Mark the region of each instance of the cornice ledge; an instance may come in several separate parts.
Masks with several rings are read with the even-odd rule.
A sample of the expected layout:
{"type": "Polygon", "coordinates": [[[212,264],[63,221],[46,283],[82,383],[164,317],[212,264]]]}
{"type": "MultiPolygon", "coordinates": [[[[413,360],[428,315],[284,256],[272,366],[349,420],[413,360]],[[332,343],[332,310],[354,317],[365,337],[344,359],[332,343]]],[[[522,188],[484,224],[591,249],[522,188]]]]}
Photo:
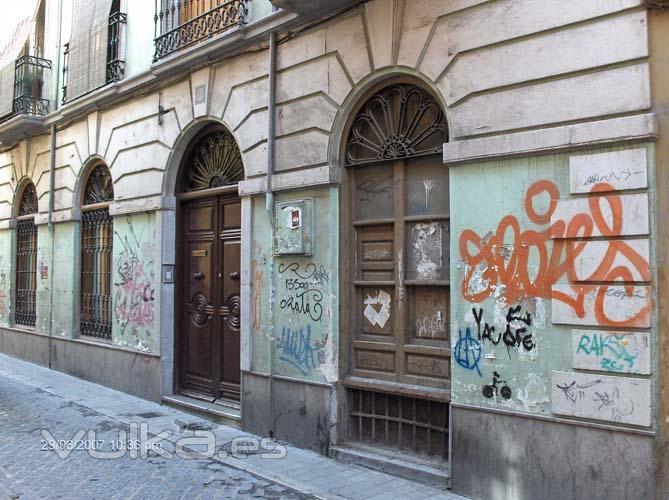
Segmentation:
{"type": "Polygon", "coordinates": [[[444,164],[451,166],[484,161],[499,160],[517,157],[556,153],[584,148],[591,148],[599,146],[656,140],[658,133],[656,117],[654,113],[648,113],[589,122],[520,132],[503,134],[482,138],[478,138],[456,141],[444,144],[443,160],[444,164]]]}

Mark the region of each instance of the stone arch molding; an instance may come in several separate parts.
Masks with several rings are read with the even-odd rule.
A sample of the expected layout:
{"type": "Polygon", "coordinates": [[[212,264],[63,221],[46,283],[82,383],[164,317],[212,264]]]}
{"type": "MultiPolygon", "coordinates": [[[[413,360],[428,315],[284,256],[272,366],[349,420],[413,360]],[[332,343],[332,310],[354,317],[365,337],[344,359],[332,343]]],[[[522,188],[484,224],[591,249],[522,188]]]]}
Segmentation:
{"type": "MultiPolygon", "coordinates": [[[[173,199],[177,194],[180,170],[181,164],[188,149],[195,137],[205,128],[214,124],[221,125],[233,138],[239,146],[239,139],[230,126],[218,117],[212,116],[204,116],[195,119],[185,126],[175,141],[168,158],[163,179],[163,185],[162,192],[164,197],[168,199],[173,199]]],[[[244,175],[247,176],[247,169],[243,153],[242,160],[244,168],[244,175]]]]}

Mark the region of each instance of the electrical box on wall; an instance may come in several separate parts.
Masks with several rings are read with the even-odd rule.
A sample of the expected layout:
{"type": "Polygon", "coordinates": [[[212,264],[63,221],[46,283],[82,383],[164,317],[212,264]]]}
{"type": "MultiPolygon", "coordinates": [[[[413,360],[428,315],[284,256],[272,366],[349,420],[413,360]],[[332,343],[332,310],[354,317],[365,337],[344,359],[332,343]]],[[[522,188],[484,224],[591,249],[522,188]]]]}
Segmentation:
{"type": "Polygon", "coordinates": [[[275,203],[275,230],[274,255],[312,255],[313,235],[312,221],[313,219],[313,199],[298,200],[281,202],[275,203]]]}

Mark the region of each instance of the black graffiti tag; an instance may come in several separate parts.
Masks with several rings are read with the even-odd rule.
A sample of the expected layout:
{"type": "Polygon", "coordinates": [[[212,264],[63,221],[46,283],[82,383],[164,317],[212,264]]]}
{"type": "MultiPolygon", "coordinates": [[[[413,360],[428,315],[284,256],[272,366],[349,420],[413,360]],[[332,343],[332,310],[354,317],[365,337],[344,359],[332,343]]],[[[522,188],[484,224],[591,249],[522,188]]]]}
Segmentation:
{"type": "Polygon", "coordinates": [[[478,340],[482,342],[487,341],[496,346],[501,342],[508,348],[520,348],[521,346],[527,351],[531,351],[535,346],[532,333],[527,331],[532,324],[531,316],[529,312],[524,315],[521,314],[521,306],[509,308],[505,319],[506,323],[504,332],[496,332],[496,328],[483,321],[483,308],[478,309],[474,308],[472,310],[477,326],[478,340]]]}

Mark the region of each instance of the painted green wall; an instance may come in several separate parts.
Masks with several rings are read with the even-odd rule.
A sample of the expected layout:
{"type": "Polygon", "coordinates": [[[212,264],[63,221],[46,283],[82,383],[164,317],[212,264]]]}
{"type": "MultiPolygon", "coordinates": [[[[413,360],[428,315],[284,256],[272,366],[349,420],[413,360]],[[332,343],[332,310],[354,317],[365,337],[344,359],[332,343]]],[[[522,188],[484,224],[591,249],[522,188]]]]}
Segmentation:
{"type": "Polygon", "coordinates": [[[75,323],[75,308],[78,303],[77,292],[78,288],[79,258],[79,222],[64,222],[55,224],[54,263],[53,269],[50,269],[50,275],[53,279],[54,293],[52,317],[53,323],[53,335],[67,338],[71,338],[79,328],[75,323]]]}
{"type": "Polygon", "coordinates": [[[112,341],[116,345],[153,353],[159,353],[158,309],[159,299],[159,266],[157,262],[155,213],[118,216],[114,218],[114,231],[112,277],[112,308],[113,314],[112,341]]]}
{"type": "MultiPolygon", "coordinates": [[[[540,265],[540,252],[545,251],[544,265],[549,262],[556,242],[548,237],[551,221],[538,225],[536,217],[549,212],[549,195],[540,189],[536,196],[526,196],[529,188],[552,185],[559,190],[559,199],[572,199],[588,196],[570,194],[569,154],[556,155],[480,163],[450,168],[452,316],[451,320],[452,368],[452,399],[455,403],[510,410],[541,415],[551,415],[551,377],[554,370],[577,372],[572,365],[572,331],[580,326],[552,324],[551,283],[569,284],[566,272],[549,273],[547,266],[540,265]],[[517,294],[499,278],[503,273],[510,273],[522,283],[525,270],[531,282],[538,284],[545,278],[545,287],[543,293],[527,288],[517,294]],[[489,398],[484,395],[484,387],[492,385],[494,372],[499,373],[497,387],[508,386],[512,394],[508,400],[498,394],[489,398]],[[515,239],[510,227],[500,235],[497,230],[503,220],[519,228],[519,236],[515,239]],[[516,259],[521,249],[529,249],[529,258],[526,266],[518,265],[516,259]],[[487,249],[499,259],[484,258],[476,265],[470,266],[487,249]],[[504,336],[508,324],[511,335],[505,339],[516,338],[515,345],[506,345],[504,336]],[[528,197],[535,214],[533,222],[528,214],[528,197]],[[486,338],[486,327],[496,329],[486,338]]],[[[647,146],[649,183],[652,188],[653,146],[647,146]]],[[[626,148],[617,147],[588,152],[588,154],[622,150],[626,148]]],[[[653,347],[656,321],[650,330],[653,347]]],[[[585,326],[594,333],[606,329],[585,326]]],[[[567,260],[566,251],[559,255],[560,262],[567,260]]],[[[651,217],[651,263],[653,262],[651,217]]],[[[602,371],[601,375],[617,375],[602,371]]]]}
{"type": "Polygon", "coordinates": [[[0,230],[0,327],[9,327],[12,313],[13,290],[12,286],[13,278],[13,268],[11,259],[13,244],[13,230],[0,230]]]}
{"type": "Polygon", "coordinates": [[[313,202],[312,225],[313,229],[312,252],[310,256],[296,255],[272,256],[271,230],[263,198],[254,198],[253,209],[252,322],[252,370],[266,373],[270,371],[270,355],[273,356],[273,374],[319,382],[334,381],[337,377],[338,314],[338,228],[337,224],[338,204],[338,190],[328,188],[322,189],[278,194],[275,198],[276,203],[312,198],[313,202]],[[272,348],[270,340],[273,336],[276,340],[272,348]]]}

